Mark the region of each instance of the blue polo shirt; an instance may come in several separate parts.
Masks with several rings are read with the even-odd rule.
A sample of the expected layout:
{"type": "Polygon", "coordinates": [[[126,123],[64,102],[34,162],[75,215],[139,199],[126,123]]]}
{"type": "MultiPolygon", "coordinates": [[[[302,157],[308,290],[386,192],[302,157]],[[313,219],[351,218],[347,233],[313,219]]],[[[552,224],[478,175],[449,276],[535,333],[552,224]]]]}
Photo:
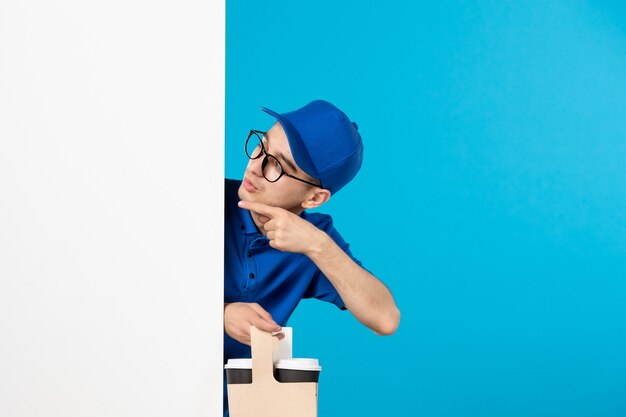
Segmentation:
{"type": "MultiPolygon", "coordinates": [[[[249,211],[238,207],[238,191],[241,181],[226,179],[225,184],[225,252],[224,303],[236,302],[257,303],[271,314],[273,318],[279,325],[284,326],[302,298],[315,298],[335,304],[338,308],[345,310],[344,304],[336,290],[329,281],[306,255],[281,251],[269,246],[269,240],[261,234],[254,223],[249,211]]],[[[308,213],[304,211],[300,216],[327,233],[355,262],[362,264],[352,256],[348,245],[334,227],[331,216],[319,213],[308,213]]],[[[224,363],[230,358],[245,358],[251,355],[249,346],[239,343],[224,333],[224,363]]]]}

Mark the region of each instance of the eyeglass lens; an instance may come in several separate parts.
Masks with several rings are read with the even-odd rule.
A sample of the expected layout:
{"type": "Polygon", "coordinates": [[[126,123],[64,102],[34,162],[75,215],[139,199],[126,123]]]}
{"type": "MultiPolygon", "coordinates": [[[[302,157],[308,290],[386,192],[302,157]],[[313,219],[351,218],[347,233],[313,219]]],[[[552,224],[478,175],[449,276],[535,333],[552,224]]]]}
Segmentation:
{"type": "Polygon", "coordinates": [[[262,150],[262,144],[261,137],[257,133],[253,132],[248,138],[245,145],[245,151],[247,156],[251,159],[255,159],[261,156],[262,150]]]}
{"type": "MultiPolygon", "coordinates": [[[[265,157],[262,162],[262,171],[264,178],[270,182],[276,182],[281,176],[283,172],[282,167],[277,159],[273,156],[265,153],[265,157]]],[[[247,156],[251,159],[257,159],[264,153],[264,149],[261,137],[255,132],[253,132],[246,142],[245,151],[247,156]]]]}

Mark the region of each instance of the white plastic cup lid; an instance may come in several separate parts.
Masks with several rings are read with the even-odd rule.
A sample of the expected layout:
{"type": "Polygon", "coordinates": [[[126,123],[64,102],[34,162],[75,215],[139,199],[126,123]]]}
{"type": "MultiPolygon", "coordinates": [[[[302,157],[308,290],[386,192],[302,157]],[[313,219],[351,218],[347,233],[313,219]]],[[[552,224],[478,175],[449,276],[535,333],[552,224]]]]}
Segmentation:
{"type": "Polygon", "coordinates": [[[275,367],[278,369],[300,370],[309,371],[320,371],[323,369],[319,366],[319,362],[317,359],[305,358],[292,358],[290,359],[281,359],[276,363],[275,367]]]}
{"type": "Polygon", "coordinates": [[[240,359],[229,359],[227,363],[224,367],[226,369],[252,369],[252,359],[248,358],[244,358],[240,359]]]}
{"type": "MultiPolygon", "coordinates": [[[[275,367],[279,369],[299,370],[312,371],[320,371],[323,369],[319,366],[319,362],[317,359],[305,358],[291,358],[289,359],[281,359],[276,362],[275,367]]],[[[248,358],[243,358],[239,359],[229,359],[227,363],[224,367],[226,369],[252,369],[252,359],[248,358]]]]}

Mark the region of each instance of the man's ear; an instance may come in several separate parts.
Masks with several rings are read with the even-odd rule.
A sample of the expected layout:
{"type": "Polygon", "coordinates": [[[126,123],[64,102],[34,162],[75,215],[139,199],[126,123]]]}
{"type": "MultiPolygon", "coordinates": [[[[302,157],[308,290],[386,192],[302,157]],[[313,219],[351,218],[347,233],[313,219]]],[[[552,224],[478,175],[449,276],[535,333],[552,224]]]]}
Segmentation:
{"type": "Polygon", "coordinates": [[[306,194],[305,199],[302,203],[302,207],[305,209],[309,209],[316,208],[320,206],[329,200],[331,196],[331,192],[329,190],[320,188],[319,187],[315,187],[306,194]]]}

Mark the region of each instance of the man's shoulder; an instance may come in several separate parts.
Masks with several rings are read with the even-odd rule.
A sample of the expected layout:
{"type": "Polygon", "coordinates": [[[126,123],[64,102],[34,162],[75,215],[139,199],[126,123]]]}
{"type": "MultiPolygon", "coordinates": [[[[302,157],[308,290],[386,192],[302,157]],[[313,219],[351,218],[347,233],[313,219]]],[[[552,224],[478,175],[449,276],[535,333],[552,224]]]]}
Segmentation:
{"type": "Polygon", "coordinates": [[[237,193],[241,183],[241,180],[238,180],[225,178],[224,190],[226,199],[227,200],[234,197],[239,195],[237,193]]]}
{"type": "Polygon", "coordinates": [[[231,188],[237,189],[241,183],[241,180],[239,180],[226,178],[224,179],[225,183],[225,188],[228,189],[233,189],[231,188]]]}
{"type": "Polygon", "coordinates": [[[327,232],[333,228],[333,221],[332,216],[323,213],[313,212],[308,212],[304,211],[303,218],[307,220],[318,228],[327,232]]]}
{"type": "Polygon", "coordinates": [[[238,191],[241,181],[232,179],[225,178],[224,189],[224,206],[225,218],[227,222],[231,220],[236,218],[235,215],[237,207],[237,203],[239,200],[238,191]]]}
{"type": "Polygon", "coordinates": [[[313,212],[315,213],[305,212],[304,218],[313,224],[318,228],[328,234],[335,242],[338,245],[345,250],[349,246],[334,225],[333,217],[327,214],[313,212]]]}

